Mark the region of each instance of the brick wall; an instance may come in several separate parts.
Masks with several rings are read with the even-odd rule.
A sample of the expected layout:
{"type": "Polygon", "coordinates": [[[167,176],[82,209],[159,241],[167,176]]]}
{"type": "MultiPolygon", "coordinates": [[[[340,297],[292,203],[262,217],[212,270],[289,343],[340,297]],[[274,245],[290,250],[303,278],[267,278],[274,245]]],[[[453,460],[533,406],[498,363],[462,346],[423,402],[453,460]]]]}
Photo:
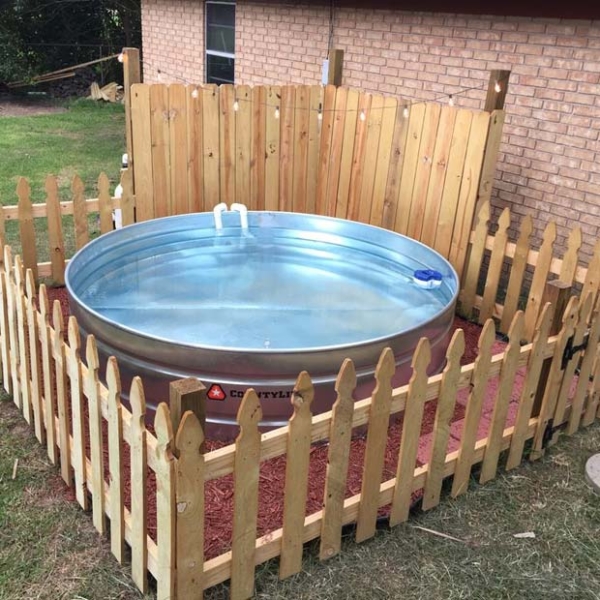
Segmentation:
{"type": "MultiPolygon", "coordinates": [[[[506,104],[507,117],[492,200],[497,210],[509,205],[514,214],[534,214],[537,225],[535,235],[539,244],[542,228],[550,218],[559,224],[559,244],[563,244],[568,227],[578,224],[583,230],[584,252],[588,256],[600,232],[600,21],[577,21],[515,17],[488,17],[360,9],[336,8],[333,31],[333,45],[345,51],[343,85],[419,100],[432,100],[471,86],[481,87],[455,98],[458,106],[482,108],[490,69],[512,69],[511,82],[506,104]]],[[[236,82],[250,84],[319,83],[322,60],[326,57],[329,34],[329,8],[304,5],[295,2],[268,4],[238,0],[236,12],[236,82]]],[[[198,57],[202,24],[200,0],[187,1],[143,0],[144,49],[146,56],[162,54],[175,74],[195,81],[202,77],[202,60],[198,57]],[[192,13],[198,20],[183,20],[184,28],[173,35],[175,16],[192,13]],[[185,54],[187,61],[172,55],[174,44],[178,44],[177,54],[185,54]],[[196,42],[187,48],[190,35],[196,42]]]]}

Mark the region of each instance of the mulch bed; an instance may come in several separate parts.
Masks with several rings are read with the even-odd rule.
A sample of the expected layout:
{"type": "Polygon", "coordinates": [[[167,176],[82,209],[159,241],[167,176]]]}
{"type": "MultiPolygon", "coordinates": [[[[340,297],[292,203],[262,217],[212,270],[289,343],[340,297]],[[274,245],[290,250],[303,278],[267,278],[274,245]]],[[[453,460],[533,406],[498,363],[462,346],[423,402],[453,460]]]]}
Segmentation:
{"type": "MultiPolygon", "coordinates": [[[[233,476],[229,475],[205,483],[205,555],[207,559],[220,555],[231,547],[234,495],[233,476]]],[[[258,536],[265,535],[281,527],[283,515],[286,456],[282,456],[262,462],[260,469],[259,492],[258,536]]],[[[309,481],[306,514],[312,514],[322,508],[327,464],[328,443],[320,443],[312,446],[309,474],[309,481]]],[[[346,489],[346,498],[359,493],[361,488],[363,463],[367,435],[363,433],[352,440],[346,489]]],[[[402,414],[390,423],[386,448],[383,481],[395,476],[402,429],[402,414]]],[[[417,462],[418,467],[429,462],[437,401],[427,402],[423,418],[417,462]]],[[[482,327],[456,317],[453,327],[464,329],[466,350],[461,362],[467,364],[472,363],[477,354],[477,343],[482,327]]],[[[469,390],[464,390],[458,395],[447,452],[458,450],[464,419],[469,390]]],[[[489,428],[498,381],[497,377],[489,382],[477,439],[485,437],[489,428]]],[[[148,533],[156,541],[156,484],[154,473],[148,470],[148,533]]],[[[506,427],[514,422],[518,399],[524,376],[524,368],[517,375],[506,427]]],[[[69,313],[66,291],[62,288],[48,289],[51,304],[56,298],[60,301],[66,326],[69,313]]],[[[129,473],[129,447],[125,444],[123,460],[126,505],[130,508],[129,473]]],[[[506,344],[498,338],[493,347],[494,354],[503,351],[506,344]]],[[[223,442],[208,441],[208,451],[224,446],[223,442]]],[[[389,506],[381,508],[378,515],[384,519],[390,512],[389,506]]],[[[108,456],[105,449],[105,473],[108,473],[108,456]]],[[[421,496],[420,492],[413,495],[412,502],[417,502],[421,496]]],[[[64,492],[74,497],[72,489],[64,492]]]]}

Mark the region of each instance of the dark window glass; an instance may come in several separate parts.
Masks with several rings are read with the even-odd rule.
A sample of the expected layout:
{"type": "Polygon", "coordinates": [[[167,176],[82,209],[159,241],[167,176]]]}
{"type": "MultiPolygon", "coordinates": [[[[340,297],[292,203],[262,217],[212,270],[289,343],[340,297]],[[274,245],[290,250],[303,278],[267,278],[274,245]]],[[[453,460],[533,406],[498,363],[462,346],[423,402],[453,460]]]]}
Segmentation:
{"type": "Polygon", "coordinates": [[[221,52],[233,54],[235,49],[235,5],[231,4],[216,4],[206,3],[206,49],[221,52]]]}
{"type": "Polygon", "coordinates": [[[234,59],[207,54],[206,59],[206,63],[207,83],[213,83],[217,84],[228,83],[234,83],[234,59]]]}

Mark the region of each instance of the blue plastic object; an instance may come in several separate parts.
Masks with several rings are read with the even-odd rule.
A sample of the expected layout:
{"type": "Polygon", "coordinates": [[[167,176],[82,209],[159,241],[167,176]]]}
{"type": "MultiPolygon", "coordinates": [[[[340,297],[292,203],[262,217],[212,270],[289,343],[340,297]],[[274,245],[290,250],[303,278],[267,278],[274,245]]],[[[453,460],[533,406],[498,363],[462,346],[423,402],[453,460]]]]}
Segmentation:
{"type": "Polygon", "coordinates": [[[414,271],[413,275],[413,279],[418,286],[428,289],[438,288],[441,285],[443,278],[442,274],[439,271],[431,269],[420,269],[414,271]]]}

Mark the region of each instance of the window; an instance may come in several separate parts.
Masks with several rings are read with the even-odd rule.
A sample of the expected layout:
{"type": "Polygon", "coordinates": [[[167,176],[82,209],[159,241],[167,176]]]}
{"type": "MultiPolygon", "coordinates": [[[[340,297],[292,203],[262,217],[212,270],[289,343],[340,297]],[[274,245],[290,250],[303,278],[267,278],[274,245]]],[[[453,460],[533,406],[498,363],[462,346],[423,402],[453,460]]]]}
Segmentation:
{"type": "Polygon", "coordinates": [[[206,9],[206,83],[234,83],[235,43],[235,4],[230,2],[207,1],[205,5],[206,9]]]}

